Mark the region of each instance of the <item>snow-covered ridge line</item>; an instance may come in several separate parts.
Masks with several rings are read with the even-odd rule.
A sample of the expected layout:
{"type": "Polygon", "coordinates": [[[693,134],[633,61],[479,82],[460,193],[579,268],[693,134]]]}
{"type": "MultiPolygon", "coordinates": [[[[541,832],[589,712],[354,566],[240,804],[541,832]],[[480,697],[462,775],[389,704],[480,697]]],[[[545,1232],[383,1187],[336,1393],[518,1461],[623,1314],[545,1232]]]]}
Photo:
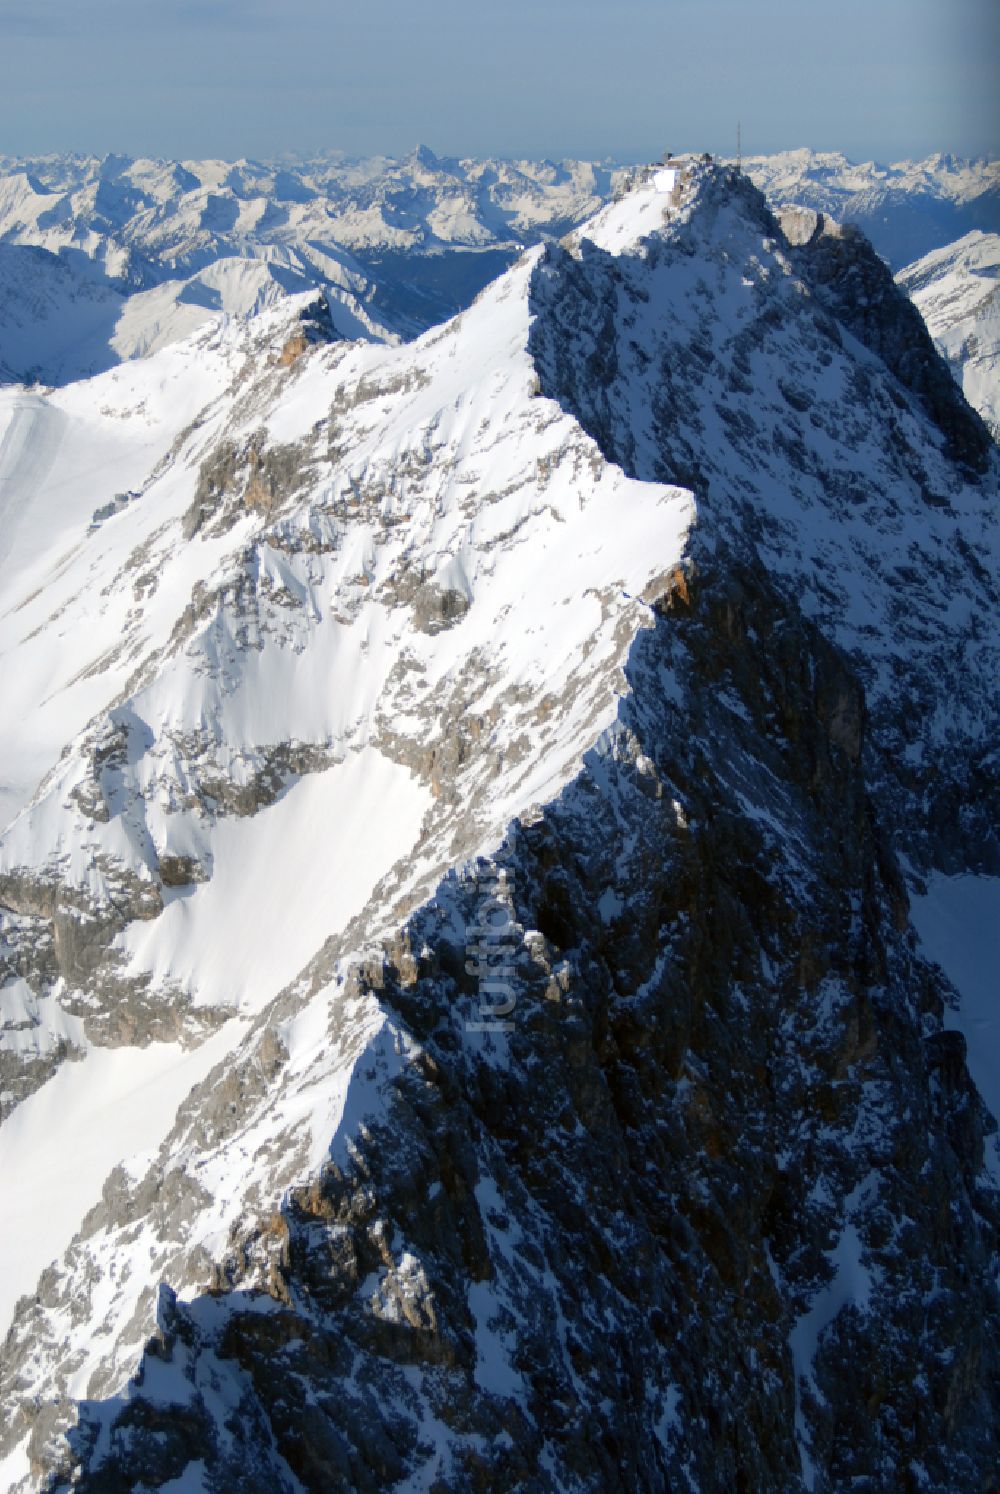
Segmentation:
{"type": "MultiPolygon", "coordinates": [[[[162,161],[124,157],[0,157],[0,229],[9,237],[57,246],[70,243],[91,253],[103,234],[125,256],[107,267],[112,275],[126,279],[130,243],[153,259],[172,252],[175,263],[212,242],[290,242],[304,239],[307,227],[351,250],[510,247],[560,233],[585,219],[627,179],[631,168],[618,163],[568,160],[562,162],[438,157],[423,146],[404,158],[326,159],[280,162],[162,161]]],[[[842,218],[896,194],[899,203],[922,198],[961,206],[995,201],[1000,165],[995,159],[964,160],[940,153],[918,162],[854,163],[841,154],[795,150],[744,158],[743,167],[776,203],[799,201],[842,218]]]]}
{"type": "MultiPolygon", "coordinates": [[[[47,398],[36,395],[38,422],[58,411],[59,440],[40,494],[33,478],[20,486],[17,450],[10,453],[13,519],[26,503],[51,515],[50,523],[18,529],[6,572],[0,651],[36,737],[10,791],[32,799],[0,838],[4,950],[11,962],[32,950],[15,1018],[27,1009],[35,1033],[7,1107],[34,1082],[47,1088],[23,1103],[30,1115],[52,1114],[43,1094],[65,1089],[64,1125],[74,1126],[96,1044],[240,1044],[248,1021],[326,946],[356,952],[401,919],[454,863],[496,842],[507,822],[576,773],[582,754],[614,717],[627,647],[679,560],[693,513],[690,496],[675,487],[628,482],[553,402],[538,397],[528,349],[530,259],[483,295],[462,319],[402,350],[336,342],[310,348],[281,309],[234,323],[47,398]],[[82,1054],[83,1089],[51,1075],[67,1023],[82,1054]]],[[[62,1216],[24,1228],[60,1252],[62,1216]]],[[[174,1053],[164,1082],[185,1085],[188,1059],[174,1053]]],[[[32,1282],[12,1267],[5,1278],[15,1299],[32,1282]]]]}
{"type": "Polygon", "coordinates": [[[324,303],[330,330],[338,337],[393,343],[399,338],[369,303],[369,281],[357,267],[331,260],[303,265],[278,256],[255,252],[223,255],[190,274],[178,275],[172,266],[145,288],[131,286],[109,276],[105,268],[82,255],[17,243],[0,243],[0,383],[60,385],[99,374],[120,363],[140,358],[189,337],[205,326],[222,326],[229,317],[247,318],[303,298],[324,303]]]}
{"type": "MultiPolygon", "coordinates": [[[[694,784],[711,771],[754,852],[752,888],[780,861],[783,928],[802,896],[806,935],[829,915],[897,1021],[915,1000],[902,946],[906,898],[872,848],[866,792],[877,793],[881,826],[907,825],[916,864],[964,854],[983,832],[974,766],[995,742],[997,637],[988,581],[997,558],[996,463],[987,451],[977,481],[959,467],[899,353],[923,353],[884,270],[851,236],[792,243],[745,178],[686,159],[673,192],[647,187],[608,207],[563,245],[532,251],[457,319],[405,347],[313,343],[282,310],[226,326],[45,399],[21,419],[57,412],[46,472],[25,475],[13,440],[16,507],[37,503],[47,525],[22,527],[1,570],[0,659],[17,683],[19,713],[39,723],[31,764],[19,763],[22,809],[0,838],[3,956],[20,981],[15,1019],[35,1001],[40,1062],[58,1065],[65,1034],[90,1047],[78,1073],[99,1072],[109,1045],[146,1048],[167,1035],[223,1062],[189,1093],[181,1068],[139,1156],[111,1176],[77,1239],[17,1315],[6,1352],[24,1415],[7,1430],[7,1481],[29,1480],[28,1452],[50,1468],[73,1402],[88,1399],[80,1457],[118,1456],[107,1430],[126,1396],[170,1409],[206,1396],[221,1428],[248,1389],[232,1355],[197,1378],[192,1337],[171,1339],[179,1292],[210,1338],[238,1300],[265,1317],[291,1311],[288,1190],[313,1202],[310,1230],[331,1252],[348,1227],[325,1214],[324,1182],[350,1170],[407,1074],[430,1086],[436,1066],[400,1015],[418,982],[433,1005],[435,960],[462,967],[478,854],[494,874],[511,820],[536,821],[537,925],[516,936],[562,1065],[575,1072],[582,965],[558,957],[590,853],[610,880],[586,938],[609,959],[601,1044],[622,1043],[623,1112],[646,1105],[630,1055],[656,1024],[640,1003],[672,974],[673,936],[697,917],[700,855],[681,789],[665,782],[635,735],[646,710],[694,784]],[[617,878],[644,917],[682,886],[662,955],[636,979],[617,878]],[[846,863],[806,842],[802,806],[817,783],[838,799],[846,863]],[[553,812],[578,821],[583,844],[562,864],[546,840],[553,812]],[[856,274],[883,291],[867,326],[838,297],[856,274]],[[745,701],[712,672],[727,649],[742,662],[745,701]],[[677,635],[681,611],[709,634],[687,664],[677,635]],[[785,696],[757,690],[773,655],[792,681],[785,696]],[[671,849],[647,888],[652,822],[671,849]],[[893,917],[892,970],[872,932],[893,917]],[[647,692],[630,721],[628,665],[647,692]],[[743,730],[762,735],[759,760],[742,754],[743,730]],[[387,964],[399,988],[379,996],[387,964]]],[[[461,1146],[480,1145],[470,1182],[468,1300],[475,1324],[470,1393],[517,1397],[524,1373],[508,1343],[517,1292],[502,1264],[505,1203],[474,1127],[461,1146]]],[[[840,965],[809,975],[803,942],[773,986],[734,987],[725,1026],[775,1002],[812,1028],[845,1027],[834,1104],[877,1107],[881,1090],[866,1084],[865,1007],[840,965]]],[[[363,1183],[356,1202],[377,1265],[349,1287],[364,1322],[434,1336],[437,1310],[419,1254],[370,1216],[363,1183]]],[[[705,1068],[657,1065],[698,1127],[698,1159],[720,1145],[705,1068]]],[[[505,1112],[503,1047],[474,1037],[462,1049],[489,1113],[505,1112]]],[[[589,1082],[545,1143],[589,1145],[605,1102],[589,1082]]],[[[12,1112],[25,1147],[65,1079],[68,1064],[12,1112]]],[[[632,1255],[630,1222],[616,1193],[601,1271],[632,1255]]],[[[736,898],[724,857],[706,859],[708,904],[736,898]]],[[[792,1050],[784,1075],[754,1067],[754,1090],[800,1085],[792,1050]]],[[[67,1221],[27,1220],[61,1255],[67,1221]]],[[[675,1434],[666,1393],[655,1417],[664,1450],[675,1434]]],[[[558,1346],[570,1298],[548,1291],[558,1346]]],[[[800,1319],[821,1288],[799,1269],[800,1319]]],[[[584,1171],[565,1195],[587,1217],[584,1171]]],[[[535,1228],[544,1187],[514,1228],[535,1228]]],[[[575,1349],[567,1383],[586,1401],[575,1349]]],[[[409,1395],[425,1370],[403,1358],[409,1395]]],[[[552,1277],[543,1249],[528,1264],[552,1277]]]]}

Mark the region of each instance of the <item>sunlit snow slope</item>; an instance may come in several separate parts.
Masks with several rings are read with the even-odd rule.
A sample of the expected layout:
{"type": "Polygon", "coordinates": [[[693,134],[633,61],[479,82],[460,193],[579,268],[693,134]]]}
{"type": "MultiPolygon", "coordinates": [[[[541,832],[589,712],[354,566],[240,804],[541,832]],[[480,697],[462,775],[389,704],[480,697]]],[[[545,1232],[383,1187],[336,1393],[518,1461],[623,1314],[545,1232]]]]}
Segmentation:
{"type": "MultiPolygon", "coordinates": [[[[511,816],[558,791],[615,711],[625,652],[664,576],[679,562],[693,509],[687,492],[627,481],[555,403],[538,397],[527,351],[530,259],[487,292],[464,318],[401,352],[338,343],[303,351],[294,318],[280,311],[220,328],[51,396],[9,391],[4,459],[7,550],[0,573],[6,827],[1,848],[5,949],[34,951],[30,973],[7,988],[5,1053],[21,1065],[6,1105],[68,1053],[83,1053],[18,1110],[17,1155],[31,1148],[31,1116],[46,1134],[45,1185],[91,1206],[112,1163],[157,1144],[192,1079],[191,1057],[169,1043],[238,1044],[247,1026],[330,940],[346,952],[388,927],[455,862],[496,842],[511,816]],[[96,1044],[147,1045],[163,1099],[138,1128],[122,1123],[99,1149],[75,1150],[89,1086],[128,1087],[128,1066],[106,1073],[96,1044]]],[[[48,1227],[28,1212],[18,1232],[19,1265],[5,1276],[15,1295],[28,1286],[22,1242],[33,1239],[37,1264],[66,1241],[61,1215],[48,1227]]],[[[295,1170],[326,1149],[337,1120],[326,1112],[295,1170]]],[[[242,1181],[225,1206],[239,1213],[242,1181]]]]}

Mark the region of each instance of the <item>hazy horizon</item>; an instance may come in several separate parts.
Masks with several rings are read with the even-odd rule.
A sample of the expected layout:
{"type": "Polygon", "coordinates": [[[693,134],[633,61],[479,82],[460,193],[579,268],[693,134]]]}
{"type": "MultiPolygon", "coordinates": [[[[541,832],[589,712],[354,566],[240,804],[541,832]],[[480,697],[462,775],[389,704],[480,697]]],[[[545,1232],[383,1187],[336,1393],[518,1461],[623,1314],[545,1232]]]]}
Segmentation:
{"type": "Polygon", "coordinates": [[[762,0],[755,8],[730,0],[627,0],[613,7],[590,0],[513,1],[496,13],[441,0],[417,10],[399,0],[372,0],[363,11],[343,11],[322,0],[287,0],[280,9],[261,0],[95,0],[84,9],[67,0],[0,0],[0,154],[123,154],[169,159],[306,157],[324,154],[405,156],[418,140],[443,157],[650,159],[666,147],[735,155],[737,119],[742,122],[745,155],[799,148],[842,151],[854,161],[918,159],[940,150],[965,157],[996,155],[999,146],[1000,16],[990,0],[956,0],[946,10],[932,0],[884,0],[877,8],[850,0],[835,10],[804,8],[800,0],[762,0]]]}
{"type": "MultiPolygon", "coordinates": [[[[0,151],[0,157],[25,161],[76,158],[82,160],[104,160],[117,157],[127,160],[146,160],[179,163],[218,160],[229,162],[268,165],[300,165],[327,160],[350,164],[371,161],[404,162],[418,150],[429,149],[440,162],[485,160],[534,162],[549,161],[556,166],[564,162],[582,161],[613,168],[644,164],[661,158],[662,151],[653,147],[647,154],[639,151],[610,155],[500,153],[436,151],[424,141],[418,141],[408,147],[393,151],[353,152],[332,145],[311,150],[287,150],[265,153],[178,155],[130,150],[120,147],[104,150],[72,148],[44,151],[0,151]]],[[[906,162],[918,163],[937,154],[969,162],[1000,160],[1000,151],[964,152],[942,148],[936,151],[908,152],[893,157],[844,152],[835,147],[812,147],[799,144],[764,150],[742,149],[743,159],[807,151],[817,154],[842,154],[852,165],[863,166],[870,163],[885,167],[906,162]]],[[[673,150],[674,155],[701,153],[703,146],[680,146],[673,150]]],[[[719,160],[737,159],[735,148],[711,153],[719,160]]]]}

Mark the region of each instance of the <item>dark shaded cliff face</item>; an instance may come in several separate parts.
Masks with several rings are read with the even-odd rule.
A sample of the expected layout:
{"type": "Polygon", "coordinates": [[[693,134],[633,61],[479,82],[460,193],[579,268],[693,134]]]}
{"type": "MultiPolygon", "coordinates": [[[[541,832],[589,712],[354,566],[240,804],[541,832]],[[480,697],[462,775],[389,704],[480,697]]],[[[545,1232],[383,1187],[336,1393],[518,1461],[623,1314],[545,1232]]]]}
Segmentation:
{"type": "MultiPolygon", "coordinates": [[[[942,1030],[943,975],[921,959],[909,922],[905,871],[996,865],[996,602],[988,561],[995,538],[995,457],[973,483],[955,460],[954,432],[929,420],[924,386],[883,354],[910,336],[861,342],[751,187],[709,169],[658,231],[624,241],[612,208],[588,240],[544,253],[531,279],[531,350],[540,394],[571,413],[607,457],[637,479],[692,486],[699,514],[685,561],[660,580],[647,625],[631,640],[619,713],[560,796],[515,820],[494,855],[452,871],[397,933],[342,970],[339,1006],[376,999],[388,1034],[350,1080],[350,1140],[305,1184],[248,1206],[209,1261],[197,1254],[160,1288],[155,1330],[124,1390],[109,1373],[78,1401],[61,1389],[18,1409],[9,1437],[30,1433],[29,1455],[44,1487],[112,1494],[188,1476],[211,1490],[562,1490],[995,1490],[998,1411],[997,1187],[984,1170],[984,1138],[996,1127],[967,1076],[962,1037],[942,1030]],[[387,1074],[381,1107],[354,1110],[376,1073],[387,1074]]],[[[177,1122],[208,1154],[256,1106],[279,1102],[296,1062],[282,1035],[297,992],[262,1017],[240,1058],[195,1091],[177,1122]]],[[[138,1240],[148,1219],[181,1255],[208,1176],[167,1143],[145,1179],[113,1178],[74,1248],[79,1281],[98,1233],[138,1240]]],[[[8,1342],[7,1388],[26,1383],[32,1355],[73,1311],[72,1282],[51,1274],[8,1342]]],[[[964,406],[954,418],[974,444],[964,406]]]]}
{"type": "Polygon", "coordinates": [[[798,260],[803,277],[820,303],[836,317],[838,322],[879,358],[904,387],[915,394],[928,417],[944,433],[946,453],[972,476],[984,474],[989,465],[994,444],[982,417],[968,405],[958,385],[935,348],[930,333],[919,311],[895,282],[887,266],[879,259],[859,229],[832,224],[820,214],[810,215],[794,210],[777,214],[783,227],[794,225],[798,260]],[[813,219],[809,233],[804,232],[809,218],[813,219]]]}
{"type": "Polygon", "coordinates": [[[116,1491],[203,1459],[210,1489],[386,1489],[420,1476],[433,1489],[781,1489],[992,1488],[999,1311],[991,1271],[999,1202],[980,1172],[987,1115],[966,1074],[960,1038],[940,1031],[940,978],[916,957],[907,928],[905,890],[864,779],[864,694],[847,661],[762,578],[732,569],[683,584],[634,646],[620,725],[592,754],[580,779],[532,825],[517,826],[497,859],[447,883],[392,947],[360,974],[420,1046],[384,1119],[359,1141],[352,1166],[334,1167],[233,1241],[211,1297],[161,1301],[161,1331],[145,1356],[128,1405],[84,1405],[72,1445],[93,1469],[77,1487],[116,1491]],[[460,929],[503,926],[491,943],[494,972],[510,988],[507,1032],[472,1034],[483,1000],[460,929]]]}
{"type": "Polygon", "coordinates": [[[995,810],[1000,797],[995,742],[1000,713],[994,621],[1000,601],[996,580],[997,452],[982,421],[957,389],[914,309],[858,231],[829,231],[815,214],[785,214],[789,240],[760,193],[743,177],[719,170],[700,191],[699,210],[664,239],[654,237],[614,252],[583,239],[576,255],[552,249],[535,276],[532,342],[542,389],[570,409],[608,457],[638,478],[691,485],[700,513],[690,552],[699,565],[722,545],[749,568],[768,575],[852,655],[875,723],[868,767],[906,854],[919,865],[996,871],[1000,866],[995,810]]]}

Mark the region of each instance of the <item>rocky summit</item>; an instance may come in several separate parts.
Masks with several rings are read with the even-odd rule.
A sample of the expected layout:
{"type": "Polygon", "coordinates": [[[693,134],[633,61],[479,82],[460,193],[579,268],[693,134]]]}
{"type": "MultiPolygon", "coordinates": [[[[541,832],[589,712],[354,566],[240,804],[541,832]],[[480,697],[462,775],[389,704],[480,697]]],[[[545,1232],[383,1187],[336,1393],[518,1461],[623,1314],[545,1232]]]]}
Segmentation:
{"type": "Polygon", "coordinates": [[[536,244],[459,315],[408,343],[348,340],[328,294],[293,293],[63,388],[4,392],[0,545],[0,1167],[4,1176],[0,1484],[18,1491],[435,1491],[995,1491],[1000,1371],[998,1068],[985,1062],[992,906],[999,908],[1000,456],[911,304],[864,237],[809,206],[775,211],[745,175],[701,157],[641,180],[562,239],[536,244]]]}

